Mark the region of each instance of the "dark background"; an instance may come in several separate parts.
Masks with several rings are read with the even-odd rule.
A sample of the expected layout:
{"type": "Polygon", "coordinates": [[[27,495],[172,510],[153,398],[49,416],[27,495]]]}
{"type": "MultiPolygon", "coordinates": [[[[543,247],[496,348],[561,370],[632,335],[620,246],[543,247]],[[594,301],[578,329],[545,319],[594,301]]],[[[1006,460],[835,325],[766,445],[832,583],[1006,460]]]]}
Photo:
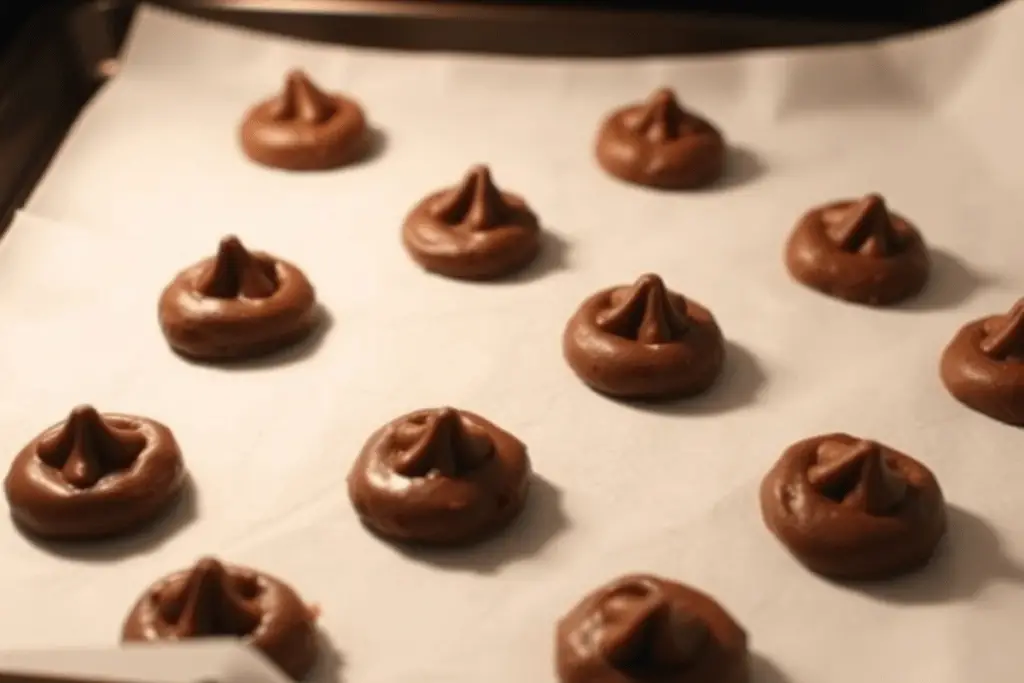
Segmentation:
{"type": "Polygon", "coordinates": [[[0,43],[5,44],[20,27],[31,10],[41,5],[48,4],[47,0],[40,0],[36,2],[29,0],[0,0],[0,43]]]}

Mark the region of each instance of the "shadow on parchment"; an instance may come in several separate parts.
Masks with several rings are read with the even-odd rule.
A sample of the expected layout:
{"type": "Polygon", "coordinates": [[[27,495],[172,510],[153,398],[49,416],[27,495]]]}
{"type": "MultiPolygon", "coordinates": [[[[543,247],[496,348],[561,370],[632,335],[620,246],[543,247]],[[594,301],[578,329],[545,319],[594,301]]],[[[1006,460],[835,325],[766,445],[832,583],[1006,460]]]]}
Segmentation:
{"type": "Polygon", "coordinates": [[[1024,567],[1006,555],[999,535],[985,520],[959,507],[949,506],[947,510],[947,533],[931,562],[919,571],[893,580],[849,584],[851,589],[860,591],[881,601],[911,604],[918,604],[969,600],[977,596],[990,584],[1004,582],[1024,587],[1024,567]]]}
{"type": "Polygon", "coordinates": [[[608,399],[631,409],[668,415],[702,415],[722,413],[736,410],[756,402],[767,378],[757,358],[749,351],[735,342],[727,340],[725,344],[725,357],[722,373],[711,388],[706,393],[689,398],[666,400],[623,400],[611,397],[608,399]]]}
{"type": "Polygon", "coordinates": [[[746,146],[733,144],[727,147],[725,168],[722,177],[706,189],[711,192],[742,186],[756,181],[768,171],[767,165],[761,156],[746,146]]]}
{"type": "Polygon", "coordinates": [[[560,234],[543,227],[540,233],[540,239],[541,243],[539,252],[533,261],[522,270],[504,277],[492,280],[476,280],[473,284],[484,287],[493,287],[534,281],[542,278],[552,273],[567,269],[569,265],[569,255],[572,245],[560,234]]]}
{"type": "Polygon", "coordinates": [[[361,152],[356,160],[340,169],[354,168],[368,164],[374,161],[383,155],[386,151],[389,144],[389,140],[387,135],[384,131],[377,127],[369,126],[367,129],[361,152]]]}
{"type": "Polygon", "coordinates": [[[953,308],[966,302],[982,288],[996,284],[996,279],[974,269],[954,254],[939,248],[934,248],[930,250],[931,270],[928,281],[920,294],[897,306],[895,310],[926,311],[953,308]]]}
{"type": "Polygon", "coordinates": [[[790,683],[791,679],[787,676],[770,660],[758,653],[751,653],[749,662],[750,670],[750,683],[790,683]]]}
{"type": "Polygon", "coordinates": [[[278,368],[298,363],[312,356],[322,345],[334,324],[333,314],[321,304],[317,303],[318,324],[305,339],[291,346],[269,355],[251,359],[219,361],[214,362],[195,359],[178,354],[180,358],[189,364],[215,370],[229,372],[262,370],[278,368]]]}
{"type": "Polygon", "coordinates": [[[528,496],[523,510],[510,526],[495,537],[483,541],[475,545],[463,547],[440,548],[398,544],[392,546],[408,558],[444,569],[469,571],[484,574],[496,573],[503,566],[537,553],[568,528],[569,523],[563,509],[561,490],[545,479],[534,473],[531,480],[528,496]]]}
{"type": "Polygon", "coordinates": [[[308,683],[341,683],[344,679],[343,673],[344,659],[330,638],[323,629],[318,629],[317,637],[318,645],[318,655],[313,670],[303,679],[308,683]]]}
{"type": "Polygon", "coordinates": [[[30,532],[22,530],[23,536],[36,547],[48,553],[70,559],[88,562],[107,562],[134,555],[150,552],[195,521],[198,514],[198,493],[193,481],[187,478],[178,499],[155,521],[134,533],[105,540],[53,541],[33,536],[30,532]]]}

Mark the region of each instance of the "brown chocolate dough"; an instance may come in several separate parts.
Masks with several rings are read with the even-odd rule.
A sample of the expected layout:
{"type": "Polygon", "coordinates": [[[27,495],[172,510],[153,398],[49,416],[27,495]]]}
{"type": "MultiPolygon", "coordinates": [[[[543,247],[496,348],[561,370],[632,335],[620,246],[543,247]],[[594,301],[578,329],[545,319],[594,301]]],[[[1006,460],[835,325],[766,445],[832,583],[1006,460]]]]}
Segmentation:
{"type": "Polygon", "coordinates": [[[663,189],[695,189],[712,184],[723,174],[727,146],[720,131],[706,120],[682,108],[671,89],[662,88],[653,93],[647,101],[614,111],[601,125],[596,144],[596,155],[601,166],[610,174],[628,182],[663,189]]]}
{"type": "Polygon", "coordinates": [[[305,604],[291,587],[276,578],[249,568],[224,564],[213,558],[203,558],[192,568],[176,572],[158,580],[145,591],[127,617],[123,627],[122,637],[125,642],[141,641],[146,642],[207,637],[235,637],[244,639],[258,649],[293,679],[301,679],[311,670],[317,658],[318,648],[315,611],[305,604]]]}
{"type": "Polygon", "coordinates": [[[792,276],[804,285],[834,297],[856,303],[875,306],[891,305],[916,295],[926,284],[931,269],[928,250],[919,232],[909,221],[889,211],[883,198],[875,193],[861,199],[835,202],[812,209],[800,219],[786,246],[786,265],[792,276]]]}
{"type": "Polygon", "coordinates": [[[92,406],[80,406],[73,409],[67,419],[43,431],[15,457],[5,481],[5,489],[12,517],[24,529],[39,536],[55,539],[90,539],[124,534],[152,522],[178,498],[187,477],[181,453],[168,427],[148,418],[110,413],[100,414],[92,406]]]}
{"type": "Polygon", "coordinates": [[[311,333],[319,321],[314,289],[302,271],[292,264],[265,253],[248,251],[236,237],[230,236],[221,241],[217,254],[182,271],[164,290],[159,303],[159,322],[170,347],[181,355],[202,361],[233,361],[264,356],[300,342],[311,333]]]}
{"type": "Polygon", "coordinates": [[[720,374],[725,356],[723,336],[711,313],[698,303],[668,290],[658,275],[642,275],[632,286],[619,286],[603,290],[586,299],[568,323],[563,336],[563,351],[568,364],[583,381],[598,392],[621,398],[653,399],[691,396],[707,390],[720,374]]]}
{"type": "Polygon", "coordinates": [[[519,440],[478,415],[450,408],[417,411],[400,417],[381,428],[370,437],[354,464],[348,477],[349,494],[356,512],[367,527],[384,537],[403,542],[439,545],[468,544],[492,535],[504,527],[518,515],[526,500],[531,470],[526,448],[519,440]]]}
{"type": "Polygon", "coordinates": [[[968,323],[959,330],[942,355],[940,370],[942,381],[952,396],[965,405],[985,415],[1008,424],[1019,426],[1024,425],[1024,299],[1020,299],[1007,314],[990,316],[968,323]]]}
{"type": "Polygon", "coordinates": [[[765,524],[800,562],[813,572],[836,579],[861,580],[888,578],[915,570],[928,562],[947,528],[944,497],[935,476],[920,462],[887,446],[845,434],[827,434],[806,439],[790,446],[762,482],[760,500],[765,524]]]}
{"type": "Polygon", "coordinates": [[[589,594],[558,622],[556,632],[556,667],[561,683],[621,683],[642,682],[673,683],[745,683],[749,680],[747,637],[741,626],[712,598],[688,586],[651,575],[638,574],[621,577],[589,594]]]}
{"type": "Polygon", "coordinates": [[[539,252],[541,244],[541,229],[537,218],[521,197],[498,189],[487,166],[472,167],[460,184],[427,196],[414,207],[406,219],[402,231],[403,243],[411,257],[426,270],[452,278],[475,280],[497,279],[523,269],[532,262],[539,252]]]}
{"type": "Polygon", "coordinates": [[[250,159],[262,165],[293,171],[310,171],[331,169],[357,161],[367,153],[369,148],[369,137],[363,110],[356,102],[339,94],[330,94],[319,90],[301,70],[288,73],[283,91],[276,96],[258,104],[248,111],[240,129],[242,148],[250,159]]]}

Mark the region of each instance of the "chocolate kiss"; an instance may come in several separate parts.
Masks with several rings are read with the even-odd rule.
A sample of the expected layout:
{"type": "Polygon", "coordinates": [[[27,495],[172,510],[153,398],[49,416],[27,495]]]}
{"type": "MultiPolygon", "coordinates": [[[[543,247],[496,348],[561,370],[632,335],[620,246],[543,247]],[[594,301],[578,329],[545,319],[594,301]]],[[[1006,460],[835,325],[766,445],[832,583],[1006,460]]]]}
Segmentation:
{"type": "Polygon", "coordinates": [[[1011,309],[1007,315],[996,321],[990,327],[986,325],[987,336],[980,342],[980,349],[986,355],[995,359],[1004,360],[1012,357],[1019,358],[1024,350],[1024,299],[1020,299],[1011,309]]]}
{"type": "Polygon", "coordinates": [[[599,328],[608,333],[647,344],[667,343],[678,339],[688,330],[686,309],[680,310],[670,300],[668,290],[660,277],[653,274],[645,274],[638,279],[617,305],[610,309],[602,312],[597,316],[596,323],[599,328]]]}
{"type": "Polygon", "coordinates": [[[244,636],[254,632],[261,620],[261,613],[240,591],[235,581],[219,561],[212,558],[203,558],[195,565],[179,588],[171,594],[165,595],[160,607],[161,615],[180,639],[203,636],[244,636]]]}
{"type": "Polygon", "coordinates": [[[253,299],[267,298],[277,290],[277,284],[272,271],[265,263],[251,254],[235,236],[229,236],[221,240],[214,262],[200,277],[196,289],[205,296],[223,299],[242,297],[253,299]]]}
{"type": "Polygon", "coordinates": [[[319,124],[328,120],[337,110],[336,101],[317,87],[303,71],[295,70],[288,74],[284,89],[278,97],[274,100],[270,110],[270,116],[277,121],[297,120],[311,124],[319,124]]]}
{"type": "Polygon", "coordinates": [[[599,646],[602,656],[618,668],[629,670],[671,669],[683,667],[697,659],[709,636],[708,626],[698,617],[674,607],[657,587],[641,582],[632,582],[616,589],[606,598],[602,607],[604,626],[599,646]]]}
{"type": "Polygon", "coordinates": [[[899,237],[893,226],[892,219],[883,198],[877,194],[869,194],[847,208],[840,221],[828,228],[829,237],[844,251],[875,257],[883,257],[893,255],[899,251],[899,237]]]}
{"type": "Polygon", "coordinates": [[[430,214],[436,219],[452,226],[465,226],[471,232],[484,231],[501,225],[512,210],[493,181],[489,168],[484,165],[477,165],[470,169],[461,184],[449,190],[440,197],[430,209],[430,214]]]}
{"type": "MultiPolygon", "coordinates": [[[[493,445],[487,436],[467,426],[457,411],[451,408],[440,408],[428,417],[425,425],[420,428],[411,447],[399,454],[394,463],[394,470],[405,477],[424,477],[435,472],[442,476],[452,478],[475,469],[485,462],[492,454],[493,445]]],[[[404,428],[415,427],[408,422],[404,428]]]]}
{"type": "Polygon", "coordinates": [[[688,118],[688,114],[680,105],[673,91],[667,88],[663,88],[654,92],[649,99],[633,112],[633,116],[626,119],[626,125],[635,134],[645,136],[649,141],[657,143],[679,138],[682,134],[683,123],[688,118]]]}
{"type": "Polygon", "coordinates": [[[43,463],[60,471],[64,480],[75,488],[86,489],[94,485],[107,474],[130,468],[147,444],[145,436],[134,430],[112,427],[92,406],[78,406],[72,410],[68,418],[56,432],[42,439],[37,446],[37,455],[43,463]]]}
{"type": "Polygon", "coordinates": [[[905,498],[907,487],[906,480],[885,462],[880,445],[872,441],[858,440],[851,444],[832,441],[822,443],[818,448],[818,462],[808,470],[808,480],[820,493],[845,505],[861,509],[872,515],[881,515],[891,512],[905,498]]]}

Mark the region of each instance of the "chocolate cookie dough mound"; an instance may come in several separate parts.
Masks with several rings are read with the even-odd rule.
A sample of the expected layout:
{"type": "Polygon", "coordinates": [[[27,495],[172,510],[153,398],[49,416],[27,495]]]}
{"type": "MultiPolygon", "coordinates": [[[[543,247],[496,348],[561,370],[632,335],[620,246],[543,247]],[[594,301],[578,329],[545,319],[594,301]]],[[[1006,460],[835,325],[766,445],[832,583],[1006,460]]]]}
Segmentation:
{"type": "Polygon", "coordinates": [[[928,250],[917,229],[905,219],[889,211],[883,198],[875,193],[861,199],[836,202],[813,209],[802,217],[787,243],[785,258],[787,267],[792,276],[804,285],[834,297],[856,303],[875,306],[891,305],[912,297],[921,291],[928,279],[930,266],[928,250]]]}
{"type": "Polygon", "coordinates": [[[630,575],[618,579],[589,594],[558,623],[556,631],[556,668],[561,683],[628,683],[637,682],[678,683],[745,683],[749,680],[746,632],[713,598],[685,585],[650,575],[630,575]]]}
{"type": "Polygon", "coordinates": [[[328,94],[317,88],[302,71],[292,71],[287,77],[283,91],[278,95],[253,107],[247,114],[241,127],[241,145],[248,157],[259,164],[287,170],[302,171],[324,170],[338,167],[357,161],[369,151],[369,137],[363,109],[355,102],[339,94],[328,94]]]}
{"type": "Polygon", "coordinates": [[[91,405],[74,408],[66,420],[43,431],[15,457],[4,483],[12,517],[23,529],[42,537],[67,540],[100,538],[128,533],[151,522],[176,501],[187,478],[182,456],[170,429],[156,421],[141,417],[111,413],[99,414],[91,405]]]}
{"type": "Polygon", "coordinates": [[[426,270],[453,278],[472,280],[491,280],[515,273],[530,264],[541,250],[541,229],[536,216],[520,196],[498,190],[487,166],[476,166],[471,169],[459,185],[429,195],[414,207],[404,223],[402,232],[403,242],[410,256],[426,270]]]}
{"type": "Polygon", "coordinates": [[[568,364],[583,381],[598,392],[621,398],[655,399],[691,396],[707,390],[721,373],[725,354],[723,337],[711,313],[698,303],[668,290],[660,277],[648,274],[640,277],[633,285],[606,289],[586,299],[568,323],[563,336],[563,351],[568,364]]]}
{"type": "Polygon", "coordinates": [[[992,418],[1011,425],[1024,426],[1024,299],[1020,299],[1007,314],[989,316],[969,323],[960,329],[943,353],[940,368],[942,381],[952,396],[965,405],[992,418]]]}
{"type": "Polygon", "coordinates": [[[947,528],[944,497],[933,474],[920,462],[887,446],[845,434],[829,434],[806,439],[789,447],[762,482],[760,499],[764,522],[795,557],[813,572],[836,579],[863,580],[888,578],[915,570],[928,562],[947,528]]]}
{"type": "Polygon", "coordinates": [[[305,604],[291,587],[272,576],[248,568],[223,564],[214,558],[203,558],[193,567],[161,578],[146,590],[132,609],[124,623],[122,637],[125,642],[175,641],[184,639],[210,637],[235,637],[244,639],[263,653],[293,679],[301,679],[311,670],[317,658],[318,648],[315,611],[305,604]]]}
{"type": "Polygon", "coordinates": [[[722,134],[708,121],[682,108],[671,89],[658,89],[645,103],[631,105],[613,112],[601,125],[596,144],[596,155],[601,166],[610,174],[628,182],[663,189],[695,189],[714,183],[722,174],[725,166],[726,146],[722,134]]]}
{"type": "Polygon", "coordinates": [[[159,321],[167,341],[176,352],[190,358],[207,361],[233,361],[264,356],[300,342],[312,332],[319,321],[314,289],[302,271],[295,266],[268,254],[248,251],[235,236],[222,239],[216,257],[201,261],[178,274],[162,294],[159,305],[159,321]]]}
{"type": "Polygon", "coordinates": [[[478,415],[450,408],[412,412],[387,424],[370,437],[354,464],[348,478],[349,494],[354,507],[364,524],[380,535],[397,541],[431,545],[455,545],[472,543],[496,533],[519,514],[526,500],[531,470],[525,446],[514,437],[478,415]]]}

